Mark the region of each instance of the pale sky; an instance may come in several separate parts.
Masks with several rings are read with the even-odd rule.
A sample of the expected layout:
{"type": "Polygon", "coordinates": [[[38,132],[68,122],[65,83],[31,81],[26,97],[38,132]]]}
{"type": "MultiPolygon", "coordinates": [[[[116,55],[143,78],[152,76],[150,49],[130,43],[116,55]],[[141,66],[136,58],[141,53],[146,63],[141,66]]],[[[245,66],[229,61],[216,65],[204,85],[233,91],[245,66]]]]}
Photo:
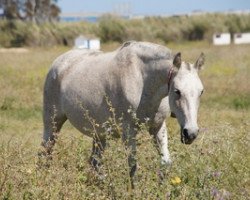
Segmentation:
{"type": "Polygon", "coordinates": [[[132,0],[72,0],[58,0],[58,4],[62,11],[62,13],[81,12],[90,13],[95,12],[100,13],[115,12],[121,12],[140,15],[159,15],[164,14],[168,15],[177,14],[182,14],[189,13],[195,10],[199,10],[211,12],[235,10],[250,10],[250,0],[132,0]]]}

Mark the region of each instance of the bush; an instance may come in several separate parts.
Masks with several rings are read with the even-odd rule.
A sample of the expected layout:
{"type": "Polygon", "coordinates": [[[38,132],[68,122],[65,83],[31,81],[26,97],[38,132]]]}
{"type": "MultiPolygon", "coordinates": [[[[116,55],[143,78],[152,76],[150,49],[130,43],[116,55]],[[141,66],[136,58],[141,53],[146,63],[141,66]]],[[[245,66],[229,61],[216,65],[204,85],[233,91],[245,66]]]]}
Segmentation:
{"type": "Polygon", "coordinates": [[[82,34],[86,36],[99,36],[102,42],[117,42],[121,43],[128,40],[135,40],[157,42],[162,42],[166,43],[171,42],[177,42],[191,40],[211,40],[213,33],[220,32],[230,32],[231,34],[241,32],[250,32],[250,15],[239,15],[231,14],[227,15],[223,14],[205,14],[207,15],[191,16],[156,17],[147,17],[143,19],[136,19],[126,20],[117,16],[109,15],[102,16],[98,23],[77,22],[67,23],[47,23],[39,25],[30,22],[10,21],[0,20],[0,46],[6,47],[19,46],[48,46],[59,45],[72,46],[75,37],[82,34]]]}
{"type": "Polygon", "coordinates": [[[46,46],[63,45],[68,46],[68,45],[72,46],[73,44],[74,38],[81,34],[88,35],[93,35],[93,31],[96,30],[96,25],[82,22],[78,23],[54,23],[56,24],[49,23],[45,23],[38,26],[37,24],[30,22],[14,21],[10,21],[2,20],[0,23],[0,46],[5,47],[9,47],[32,46],[46,46]]]}
{"type": "Polygon", "coordinates": [[[102,17],[99,23],[99,28],[98,35],[101,39],[101,41],[106,42],[110,41],[123,42],[126,38],[126,31],[123,20],[120,19],[120,18],[110,15],[106,15],[102,17]]]}

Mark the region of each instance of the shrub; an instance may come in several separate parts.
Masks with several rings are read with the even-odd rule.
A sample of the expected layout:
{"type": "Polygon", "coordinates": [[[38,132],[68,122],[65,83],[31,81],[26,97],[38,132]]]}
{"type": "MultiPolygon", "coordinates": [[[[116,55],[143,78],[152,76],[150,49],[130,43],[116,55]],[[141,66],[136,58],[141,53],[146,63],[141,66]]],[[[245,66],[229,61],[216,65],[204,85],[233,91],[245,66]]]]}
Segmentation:
{"type": "Polygon", "coordinates": [[[99,23],[99,28],[98,35],[101,39],[103,42],[114,41],[119,42],[123,42],[126,38],[126,30],[124,25],[124,21],[117,17],[110,15],[106,15],[102,17],[99,23]]]}
{"type": "Polygon", "coordinates": [[[191,40],[211,40],[213,33],[220,32],[228,32],[233,33],[250,31],[250,15],[239,15],[231,14],[227,15],[223,14],[205,14],[207,15],[191,16],[156,17],[147,17],[143,19],[136,19],[126,20],[114,15],[106,15],[102,16],[98,23],[77,22],[67,23],[47,23],[39,25],[31,22],[12,21],[0,20],[0,46],[6,47],[17,46],[48,46],[59,45],[72,46],[75,37],[82,34],[88,36],[90,35],[100,37],[102,42],[123,42],[127,40],[135,40],[157,42],[162,42],[166,43],[171,42],[175,42],[191,40]]]}

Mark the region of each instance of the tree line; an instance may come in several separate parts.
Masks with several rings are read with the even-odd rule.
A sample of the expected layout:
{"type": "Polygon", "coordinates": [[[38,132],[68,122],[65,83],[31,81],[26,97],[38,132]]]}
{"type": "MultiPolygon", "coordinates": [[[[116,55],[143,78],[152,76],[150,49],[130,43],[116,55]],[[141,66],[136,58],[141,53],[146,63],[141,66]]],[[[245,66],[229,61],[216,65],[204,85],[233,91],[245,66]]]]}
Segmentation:
{"type": "Polygon", "coordinates": [[[57,4],[57,0],[0,0],[0,8],[2,11],[1,17],[8,20],[16,20],[16,19],[24,21],[30,21],[38,23],[47,22],[59,21],[59,15],[61,10],[60,9],[57,4]]]}

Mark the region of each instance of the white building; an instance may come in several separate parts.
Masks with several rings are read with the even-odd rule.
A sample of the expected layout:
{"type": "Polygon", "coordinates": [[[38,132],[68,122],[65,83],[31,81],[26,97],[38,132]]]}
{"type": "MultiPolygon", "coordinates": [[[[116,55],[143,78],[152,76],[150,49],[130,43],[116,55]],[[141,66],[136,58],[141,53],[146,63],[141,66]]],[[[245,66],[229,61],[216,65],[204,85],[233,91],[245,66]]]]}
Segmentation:
{"type": "Polygon", "coordinates": [[[236,33],[238,34],[234,34],[234,44],[250,44],[250,33],[236,33]]]}
{"type": "Polygon", "coordinates": [[[216,45],[229,45],[231,42],[231,37],[230,33],[217,33],[213,35],[213,44],[216,45]]]}
{"type": "Polygon", "coordinates": [[[97,38],[93,39],[87,38],[81,35],[79,36],[75,39],[74,44],[75,48],[91,49],[94,50],[100,50],[100,40],[97,38]]]}
{"type": "Polygon", "coordinates": [[[74,44],[76,49],[77,48],[84,48],[88,49],[88,39],[81,35],[76,38],[75,39],[74,44]]]}
{"type": "Polygon", "coordinates": [[[100,50],[100,39],[90,39],[89,42],[89,49],[98,50],[100,50]]]}

